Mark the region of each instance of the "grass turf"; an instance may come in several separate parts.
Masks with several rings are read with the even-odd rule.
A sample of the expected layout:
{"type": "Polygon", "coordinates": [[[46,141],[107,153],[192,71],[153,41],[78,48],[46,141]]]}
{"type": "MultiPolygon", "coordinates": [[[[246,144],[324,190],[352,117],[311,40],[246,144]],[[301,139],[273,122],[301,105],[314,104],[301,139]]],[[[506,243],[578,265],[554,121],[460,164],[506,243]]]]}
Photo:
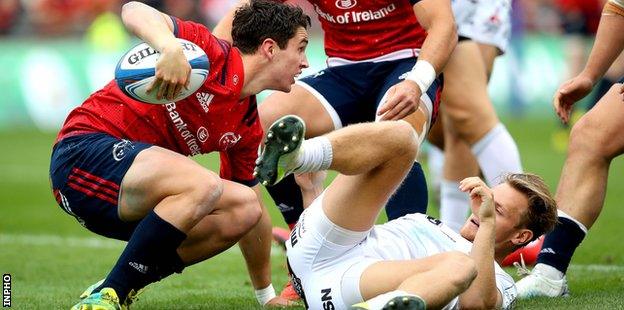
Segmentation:
{"type": "MultiPolygon", "coordinates": [[[[3,146],[0,158],[0,272],[12,274],[12,306],[17,309],[66,309],[75,303],[84,288],[105,276],[123,248],[123,243],[105,239],[88,232],[57,206],[50,192],[47,174],[51,147],[55,134],[24,130],[0,133],[0,141],[3,146]]],[[[575,255],[569,276],[572,297],[565,299],[539,299],[517,302],[517,309],[609,309],[624,308],[624,248],[619,238],[623,231],[619,224],[624,222],[624,210],[619,207],[624,193],[624,160],[615,160],[611,168],[607,196],[603,213],[575,255]]],[[[212,259],[186,269],[183,274],[173,276],[150,286],[132,309],[258,309],[240,252],[234,248],[212,259]]],[[[525,119],[506,121],[507,126],[517,140],[526,170],[542,175],[554,192],[565,155],[551,151],[550,134],[557,126],[554,120],[525,119]]],[[[274,286],[279,289],[287,280],[283,263],[284,254],[277,247],[274,252],[273,267],[274,286]]],[[[218,165],[216,155],[202,157],[198,160],[214,170],[218,165]]],[[[284,225],[275,207],[268,204],[276,225],[284,225]]],[[[436,206],[431,205],[430,214],[437,214],[436,206]]]]}

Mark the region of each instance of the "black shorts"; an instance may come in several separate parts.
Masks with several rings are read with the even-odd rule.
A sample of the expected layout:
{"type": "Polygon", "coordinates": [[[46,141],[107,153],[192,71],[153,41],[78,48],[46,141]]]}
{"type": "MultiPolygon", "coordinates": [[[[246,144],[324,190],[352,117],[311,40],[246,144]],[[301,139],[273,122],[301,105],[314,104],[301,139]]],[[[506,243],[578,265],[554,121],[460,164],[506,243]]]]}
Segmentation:
{"type": "Polygon", "coordinates": [[[81,225],[100,235],[121,240],[129,240],[138,222],[123,222],[118,215],[118,204],[121,182],[139,152],[152,146],[145,143],[119,139],[103,133],[83,134],[64,138],[55,145],[52,152],[50,168],[50,177],[53,193],[60,207],[67,213],[75,217],[81,225]]]}

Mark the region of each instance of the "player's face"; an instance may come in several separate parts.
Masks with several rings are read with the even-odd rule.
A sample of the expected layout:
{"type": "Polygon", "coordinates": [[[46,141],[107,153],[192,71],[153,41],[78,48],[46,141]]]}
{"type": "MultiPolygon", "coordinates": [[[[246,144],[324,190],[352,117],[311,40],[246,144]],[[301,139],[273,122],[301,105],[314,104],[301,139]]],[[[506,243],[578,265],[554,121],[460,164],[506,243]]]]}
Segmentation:
{"type": "MultiPolygon", "coordinates": [[[[519,233],[526,231],[526,228],[520,227],[522,219],[528,208],[528,200],[526,196],[506,183],[495,186],[492,190],[494,198],[496,218],[495,249],[505,249],[514,247],[516,244],[524,242],[523,236],[519,233]]],[[[473,241],[476,235],[479,226],[478,209],[473,209],[472,213],[460,231],[461,235],[468,240],[473,241]]]]}
{"type": "Polygon", "coordinates": [[[308,42],[308,34],[306,29],[300,26],[293,37],[288,41],[287,46],[283,49],[278,49],[279,51],[275,58],[275,67],[274,71],[275,85],[274,89],[286,92],[290,91],[292,84],[294,84],[296,78],[303,70],[309,66],[305,52],[308,42]]]}

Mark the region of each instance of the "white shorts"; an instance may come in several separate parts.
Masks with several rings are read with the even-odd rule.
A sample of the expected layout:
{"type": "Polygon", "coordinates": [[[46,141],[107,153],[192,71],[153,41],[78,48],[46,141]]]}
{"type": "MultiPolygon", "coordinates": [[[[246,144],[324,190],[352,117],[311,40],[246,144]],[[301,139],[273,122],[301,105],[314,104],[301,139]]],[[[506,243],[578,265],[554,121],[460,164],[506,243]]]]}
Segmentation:
{"type": "MultiPolygon", "coordinates": [[[[467,254],[472,249],[472,244],[438,220],[424,214],[410,214],[381,225],[376,225],[368,231],[358,232],[345,229],[331,222],[322,208],[324,192],[304,211],[286,243],[288,262],[293,286],[303,299],[308,309],[347,309],[352,305],[363,301],[360,291],[360,278],[366,268],[377,262],[392,260],[406,260],[422,258],[449,251],[459,251],[467,254]]],[[[513,279],[495,263],[496,286],[503,295],[503,309],[511,308],[516,295],[513,279]]],[[[444,309],[455,309],[459,305],[456,297],[444,309]]]]}
{"type": "MultiPolygon", "coordinates": [[[[455,233],[447,227],[440,231],[434,224],[422,225],[429,222],[424,215],[407,216],[381,225],[377,225],[367,231],[359,232],[348,230],[331,222],[324,212],[322,205],[324,192],[304,211],[286,243],[288,261],[294,289],[301,295],[309,309],[347,309],[352,305],[363,301],[360,291],[360,277],[365,269],[376,262],[387,260],[403,260],[420,258],[436,254],[456,246],[456,242],[450,242],[448,236],[455,233]],[[436,244],[437,240],[442,240],[443,244],[436,244]]],[[[470,248],[469,243],[464,240],[465,244],[470,248]]]]}
{"type": "Polygon", "coordinates": [[[476,42],[491,45],[497,47],[503,54],[508,46],[511,34],[511,0],[452,0],[452,6],[459,35],[470,39],[476,42]]]}
{"type": "Polygon", "coordinates": [[[369,231],[357,232],[344,229],[331,222],[324,213],[321,204],[324,195],[320,195],[302,214],[297,224],[291,233],[290,239],[286,242],[288,261],[294,288],[303,298],[308,309],[348,309],[351,305],[363,301],[359,289],[359,281],[363,270],[380,259],[365,258],[361,247],[355,247],[368,236],[369,231]]]}

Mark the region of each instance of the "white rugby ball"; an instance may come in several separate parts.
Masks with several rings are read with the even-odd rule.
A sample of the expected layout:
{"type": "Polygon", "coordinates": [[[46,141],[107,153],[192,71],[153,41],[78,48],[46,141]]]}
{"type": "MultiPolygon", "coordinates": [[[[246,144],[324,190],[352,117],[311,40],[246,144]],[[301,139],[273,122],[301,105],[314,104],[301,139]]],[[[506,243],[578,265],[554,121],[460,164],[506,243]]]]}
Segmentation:
{"type": "Polygon", "coordinates": [[[172,100],[169,100],[165,98],[157,99],[157,89],[152,90],[149,94],[145,91],[155,78],[155,66],[160,54],[160,53],[144,42],[137,45],[130,49],[120,60],[115,70],[115,79],[117,84],[124,94],[136,100],[147,103],[156,104],[163,104],[184,99],[199,89],[208,76],[210,64],[206,54],[201,48],[194,43],[183,39],[178,39],[183,48],[183,51],[191,67],[190,80],[188,89],[183,88],[179,95],[172,100]]]}

